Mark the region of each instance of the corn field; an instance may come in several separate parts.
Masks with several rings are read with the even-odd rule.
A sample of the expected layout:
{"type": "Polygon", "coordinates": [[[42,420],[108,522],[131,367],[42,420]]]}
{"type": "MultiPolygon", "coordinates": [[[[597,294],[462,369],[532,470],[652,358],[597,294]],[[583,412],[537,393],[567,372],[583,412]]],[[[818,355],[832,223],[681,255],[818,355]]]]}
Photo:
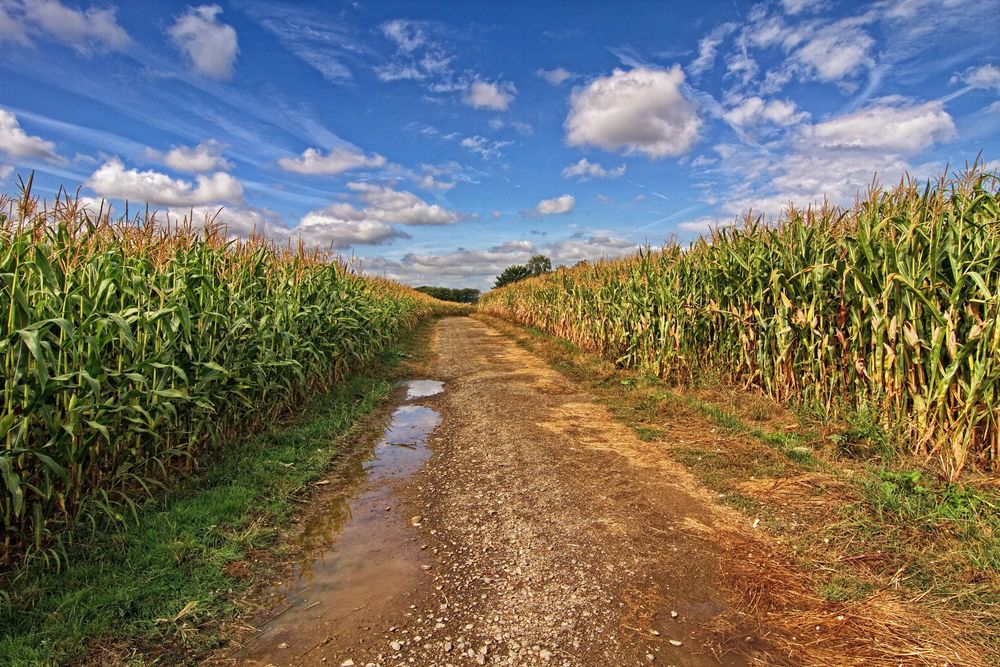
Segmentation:
{"type": "Polygon", "coordinates": [[[180,467],[194,467],[198,456],[253,430],[290,408],[308,392],[338,381],[377,354],[424,315],[456,308],[389,281],[362,278],[322,255],[276,248],[262,240],[232,241],[216,225],[163,227],[149,214],[111,222],[107,214],[87,212],[72,198],[60,197],[50,209],[26,192],[17,198],[0,198],[0,365],[3,407],[0,417],[0,512],[3,530],[0,563],[35,557],[59,561],[65,536],[83,521],[125,520],[138,499],[180,467]]]}
{"type": "Polygon", "coordinates": [[[732,384],[757,390],[787,404],[805,405],[830,418],[861,408],[876,409],[885,423],[917,455],[938,462],[948,478],[955,479],[966,465],[1000,470],[1000,178],[975,168],[964,174],[921,186],[907,179],[892,189],[873,188],[849,210],[828,206],[799,210],[791,206],[773,226],[753,217],[685,247],[670,243],[659,251],[557,271],[489,292],[479,303],[482,311],[541,329],[629,366],[682,385],[706,371],[732,384]]]}

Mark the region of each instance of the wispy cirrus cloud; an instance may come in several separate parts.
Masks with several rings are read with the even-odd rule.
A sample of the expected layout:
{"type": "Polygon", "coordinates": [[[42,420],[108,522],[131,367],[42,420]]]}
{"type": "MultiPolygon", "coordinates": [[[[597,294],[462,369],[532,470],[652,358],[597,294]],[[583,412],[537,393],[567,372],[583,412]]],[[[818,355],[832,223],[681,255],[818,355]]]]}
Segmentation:
{"type": "Polygon", "coordinates": [[[353,82],[352,68],[364,67],[374,56],[374,52],[357,33],[357,29],[348,21],[339,20],[334,16],[318,10],[281,3],[254,2],[247,7],[247,14],[277,39],[284,49],[308,65],[330,83],[341,85],[353,82]]]}

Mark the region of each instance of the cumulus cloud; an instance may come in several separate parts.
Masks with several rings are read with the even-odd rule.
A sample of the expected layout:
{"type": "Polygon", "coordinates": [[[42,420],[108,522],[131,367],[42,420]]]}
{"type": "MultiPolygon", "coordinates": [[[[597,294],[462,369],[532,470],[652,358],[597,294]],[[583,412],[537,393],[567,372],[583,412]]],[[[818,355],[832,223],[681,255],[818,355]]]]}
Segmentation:
{"type": "Polygon", "coordinates": [[[539,202],[534,210],[537,215],[553,215],[570,213],[575,206],[575,198],[571,195],[565,194],[558,197],[550,199],[546,199],[539,202]]]}
{"type": "Polygon", "coordinates": [[[132,42],[127,32],[117,23],[115,8],[100,8],[92,6],[85,10],[70,7],[57,0],[1,0],[0,5],[0,42],[7,41],[26,46],[32,45],[32,36],[44,35],[67,45],[83,55],[125,50],[132,42]]]}
{"type": "Polygon", "coordinates": [[[808,127],[804,134],[813,144],[825,148],[848,148],[871,149],[905,152],[914,152],[928,147],[934,143],[951,139],[956,135],[955,124],[940,101],[931,101],[918,104],[890,101],[878,101],[872,106],[808,127]]]}
{"type": "Polygon", "coordinates": [[[189,223],[201,229],[210,225],[224,227],[229,238],[247,239],[252,236],[263,236],[279,244],[285,244],[291,240],[291,233],[280,215],[270,209],[245,206],[204,206],[173,208],[167,210],[166,217],[172,224],[181,223],[189,223]]]}
{"type": "Polygon", "coordinates": [[[214,171],[228,171],[233,167],[222,155],[223,145],[214,140],[207,140],[193,147],[187,146],[175,147],[165,153],[148,148],[146,152],[146,157],[152,160],[160,161],[174,170],[187,173],[204,173],[214,171]]]}
{"type": "Polygon", "coordinates": [[[198,175],[194,183],[173,178],[160,172],[128,169],[116,157],[107,161],[92,174],[85,184],[101,197],[129,200],[167,206],[194,206],[217,203],[243,203],[243,188],[239,181],[227,173],[220,172],[209,175],[198,175]]]}
{"type": "Polygon", "coordinates": [[[573,74],[567,70],[561,67],[550,70],[540,69],[535,73],[552,86],[558,86],[573,77],[573,74]]]}
{"type": "Polygon", "coordinates": [[[297,227],[292,230],[293,234],[302,238],[304,242],[311,245],[345,249],[355,245],[376,245],[386,243],[397,238],[409,238],[407,234],[388,223],[354,215],[342,206],[336,205],[329,208],[310,212],[302,217],[297,227]]]}
{"type": "Polygon", "coordinates": [[[1000,93],[1000,67],[992,64],[987,64],[982,66],[970,68],[962,76],[957,75],[952,78],[952,82],[959,81],[976,88],[987,89],[1000,93]]]}
{"type": "Polygon", "coordinates": [[[233,27],[218,20],[218,15],[222,13],[222,8],[217,5],[205,5],[191,8],[177,20],[168,30],[168,34],[178,49],[187,56],[195,70],[205,76],[220,80],[231,79],[239,50],[237,34],[233,27]]]}
{"type": "Polygon", "coordinates": [[[464,103],[476,109],[489,109],[499,111],[506,111],[515,98],[517,88],[511,83],[507,82],[495,83],[478,80],[471,83],[463,99],[464,103]]]}
{"type": "Polygon", "coordinates": [[[364,168],[378,168],[386,165],[386,158],[378,154],[367,155],[348,146],[338,146],[325,155],[315,148],[307,148],[299,158],[282,158],[277,162],[282,169],[295,173],[313,175],[336,175],[347,171],[364,168]]]}
{"type": "Polygon", "coordinates": [[[792,125],[806,121],[810,116],[809,112],[798,111],[795,102],[788,100],[765,100],[757,96],[751,96],[743,99],[724,113],[723,118],[731,124],[740,127],[746,127],[766,123],[782,126],[792,125]]]}
{"type": "Polygon", "coordinates": [[[730,144],[715,146],[721,162],[713,171],[731,176],[736,182],[723,199],[722,212],[739,216],[749,210],[775,218],[790,203],[802,207],[826,200],[837,205],[848,205],[871,184],[875,175],[883,183],[895,183],[904,173],[919,179],[937,175],[943,168],[942,164],[911,162],[909,158],[934,145],[951,140],[956,134],[954,122],[938,100],[920,103],[900,98],[883,98],[862,109],[813,124],[802,125],[789,134],[780,156],[774,153],[774,145],[768,149],[730,144]]]}
{"type": "Polygon", "coordinates": [[[453,287],[471,287],[486,289],[491,287],[497,275],[512,264],[523,264],[536,254],[544,254],[552,260],[554,266],[574,264],[582,260],[595,260],[628,254],[637,250],[637,245],[623,239],[602,234],[595,234],[588,237],[581,235],[572,238],[541,245],[525,240],[514,240],[482,249],[462,249],[437,255],[410,253],[397,260],[382,258],[368,258],[361,261],[362,270],[369,274],[381,275],[412,285],[432,284],[453,287]]]}
{"type": "Polygon", "coordinates": [[[300,240],[309,246],[341,250],[360,245],[379,245],[411,237],[398,225],[443,225],[459,221],[464,216],[435,204],[430,204],[411,192],[399,191],[384,185],[352,181],[347,186],[355,202],[339,201],[324,208],[311,211],[302,216],[297,226],[286,230],[278,219],[253,215],[251,209],[238,209],[240,228],[246,230],[253,223],[258,227],[265,226],[264,233],[279,240],[300,240]]]}
{"type": "Polygon", "coordinates": [[[581,158],[578,162],[563,169],[562,174],[563,178],[569,178],[576,177],[582,180],[588,180],[592,178],[609,179],[617,178],[623,175],[626,169],[625,163],[613,169],[606,169],[598,163],[592,163],[585,158],[581,158]]]}
{"type": "Polygon", "coordinates": [[[15,114],[7,110],[0,108],[0,154],[5,154],[14,158],[41,158],[59,162],[63,160],[56,152],[54,143],[37,136],[29,135],[21,128],[15,114]]]}
{"type": "Polygon", "coordinates": [[[694,104],[684,96],[681,87],[686,77],[680,67],[676,65],[670,69],[657,69],[638,67],[628,70],[616,69],[611,75],[595,79],[572,94],[570,111],[565,123],[568,144],[576,146],[592,145],[611,151],[623,151],[627,154],[644,154],[654,159],[687,153],[697,140],[701,122],[694,104]]]}
{"type": "Polygon", "coordinates": [[[355,182],[348,184],[348,188],[355,192],[357,197],[367,205],[363,212],[365,217],[382,222],[412,225],[431,225],[450,224],[458,221],[462,216],[437,204],[430,204],[411,192],[395,190],[386,186],[369,183],[355,182]]]}

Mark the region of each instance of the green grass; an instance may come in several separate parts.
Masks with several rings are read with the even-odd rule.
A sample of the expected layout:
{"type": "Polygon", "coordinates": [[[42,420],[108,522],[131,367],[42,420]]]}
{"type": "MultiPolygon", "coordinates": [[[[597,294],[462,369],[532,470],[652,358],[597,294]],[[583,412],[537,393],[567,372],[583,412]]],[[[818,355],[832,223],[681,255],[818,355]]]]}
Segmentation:
{"type": "MultiPolygon", "coordinates": [[[[225,565],[246,559],[256,550],[281,553],[276,538],[294,510],[293,498],[312,480],[318,479],[350,442],[353,424],[373,411],[393,389],[403,355],[399,345],[331,391],[312,400],[299,418],[230,447],[211,467],[183,483],[163,499],[146,505],[139,513],[137,523],[119,533],[74,546],[70,564],[58,572],[38,570],[23,574],[9,586],[11,601],[0,612],[0,664],[7,666],[59,664],[81,660],[96,642],[124,645],[155,653],[198,654],[215,646],[217,622],[237,614],[237,598],[262,572],[254,572],[249,580],[235,580],[224,574],[225,565]]],[[[410,348],[426,344],[426,324],[411,336],[410,348]]]]}

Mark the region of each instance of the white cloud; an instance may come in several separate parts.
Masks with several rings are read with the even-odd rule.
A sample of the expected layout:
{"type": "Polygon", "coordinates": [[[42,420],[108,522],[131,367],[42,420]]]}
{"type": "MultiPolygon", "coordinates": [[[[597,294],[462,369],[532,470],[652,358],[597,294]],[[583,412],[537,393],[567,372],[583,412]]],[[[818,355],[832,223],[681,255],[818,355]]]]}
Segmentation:
{"type": "Polygon", "coordinates": [[[726,59],[726,77],[739,79],[740,85],[745,86],[756,77],[759,71],[759,67],[756,60],[744,52],[733,54],[726,59]]]}
{"type": "Polygon", "coordinates": [[[218,15],[222,13],[222,8],[217,5],[204,5],[199,7],[191,8],[169,28],[168,33],[177,48],[189,58],[196,71],[211,78],[223,80],[231,78],[234,66],[239,50],[237,34],[233,27],[218,20],[218,15]]]}
{"type": "Polygon", "coordinates": [[[499,220],[502,216],[502,213],[499,211],[494,210],[496,211],[492,211],[490,215],[495,219],[499,220]]]}
{"type": "Polygon", "coordinates": [[[279,244],[285,244],[291,240],[291,233],[280,215],[265,208],[242,206],[195,206],[169,209],[166,217],[174,223],[186,221],[198,228],[204,228],[211,224],[224,226],[229,238],[237,238],[246,239],[252,236],[263,236],[279,244]]]}
{"type": "Polygon", "coordinates": [[[571,195],[565,194],[555,198],[542,200],[537,205],[534,212],[539,215],[553,215],[570,213],[575,206],[575,198],[571,195]]]}
{"type": "Polygon", "coordinates": [[[696,76],[707,71],[711,70],[715,62],[718,48],[727,36],[735,30],[737,24],[731,23],[725,23],[712,30],[707,36],[699,40],[698,55],[688,66],[688,70],[692,75],[696,76]]]}
{"type": "Polygon", "coordinates": [[[509,121],[497,116],[489,121],[490,130],[498,131],[508,127],[516,131],[523,136],[527,136],[534,133],[534,129],[531,124],[519,121],[509,121]]]}
{"type": "Polygon", "coordinates": [[[457,184],[453,181],[441,181],[437,179],[431,174],[425,174],[420,178],[419,183],[420,187],[424,189],[435,189],[447,191],[453,188],[457,184]]]}
{"type": "Polygon", "coordinates": [[[13,174],[14,169],[12,165],[0,165],[0,181],[4,181],[13,174]]]}
{"type": "Polygon", "coordinates": [[[283,47],[322,75],[325,80],[334,84],[342,84],[352,79],[352,73],[345,61],[362,61],[374,55],[365,42],[355,36],[355,28],[335,14],[291,3],[243,3],[239,8],[253,18],[265,29],[275,36],[283,47]]]}
{"type": "Polygon", "coordinates": [[[55,144],[38,136],[28,135],[20,126],[17,118],[14,113],[0,108],[0,154],[5,154],[14,158],[39,158],[57,161],[63,160],[55,151],[55,144]]]}
{"type": "Polygon", "coordinates": [[[781,3],[786,13],[790,15],[798,14],[804,11],[814,11],[826,4],[826,0],[781,0],[781,3]]]}
{"type": "Polygon", "coordinates": [[[540,69],[535,73],[552,86],[558,86],[573,77],[573,74],[567,70],[561,67],[550,70],[540,69]]]}
{"type": "Polygon", "coordinates": [[[25,46],[32,44],[31,36],[40,34],[56,39],[84,55],[124,50],[133,42],[128,34],[117,22],[115,9],[92,6],[85,10],[69,7],[56,0],[1,0],[0,5],[0,42],[8,41],[25,46]]]}
{"type": "Polygon", "coordinates": [[[300,174],[319,175],[336,175],[347,171],[364,168],[378,168],[386,165],[386,158],[378,154],[366,155],[361,152],[346,146],[338,146],[325,155],[315,148],[307,148],[299,158],[282,158],[278,160],[279,166],[284,170],[300,174]]]}
{"type": "Polygon", "coordinates": [[[987,64],[982,66],[971,68],[960,76],[953,77],[952,81],[959,80],[973,87],[984,89],[990,89],[996,92],[1000,93],[1000,68],[992,64],[987,64]]]}
{"type": "Polygon", "coordinates": [[[740,127],[746,127],[766,123],[782,126],[797,124],[806,121],[810,116],[809,112],[798,111],[795,102],[788,100],[765,100],[757,96],[750,96],[742,100],[723,114],[723,118],[731,124],[740,127]]]}
{"type": "Polygon", "coordinates": [[[888,151],[913,152],[926,148],[936,142],[949,140],[956,135],[955,124],[941,102],[931,101],[919,104],[877,101],[874,105],[806,128],[804,135],[815,145],[825,148],[875,149],[888,151]]]}
{"type": "Polygon", "coordinates": [[[382,24],[381,29],[384,35],[395,43],[400,50],[406,53],[412,52],[427,42],[427,37],[423,27],[420,23],[399,19],[395,19],[382,24]]]}
{"type": "Polygon", "coordinates": [[[562,177],[567,178],[577,177],[581,180],[587,180],[591,178],[612,179],[620,177],[625,173],[626,165],[624,164],[612,169],[606,169],[598,163],[591,163],[586,158],[582,158],[576,163],[565,168],[562,172],[562,177]]]}
{"type": "Polygon", "coordinates": [[[800,64],[818,80],[830,82],[839,82],[850,77],[861,69],[873,66],[874,62],[869,53],[875,41],[857,25],[857,20],[845,19],[811,32],[811,36],[793,55],[793,59],[800,64]]]}
{"type": "Polygon", "coordinates": [[[177,206],[193,206],[224,202],[239,203],[243,202],[243,188],[239,181],[227,173],[220,172],[209,175],[198,175],[194,183],[172,178],[165,174],[154,171],[139,171],[135,169],[126,169],[120,160],[113,158],[106,162],[92,174],[85,184],[101,197],[131,200],[137,202],[147,202],[154,205],[177,206]]]}
{"type": "MultiPolygon", "coordinates": [[[[878,13],[875,9],[835,21],[812,19],[786,23],[784,17],[771,15],[766,5],[760,4],[750,10],[748,19],[736,39],[737,50],[727,57],[728,76],[738,78],[740,87],[749,88],[757,94],[774,93],[794,77],[804,81],[815,80],[834,83],[845,91],[855,89],[860,74],[876,65],[871,53],[876,42],[864,28],[876,20],[878,13]],[[752,85],[757,79],[760,70],[751,48],[761,49],[778,48],[788,54],[783,62],[766,72],[763,82],[752,85]]],[[[821,4],[807,1],[790,3],[789,14],[808,9],[815,9],[821,4]]]]}
{"type": "Polygon", "coordinates": [[[316,247],[330,247],[340,250],[359,245],[377,245],[411,237],[397,225],[438,225],[455,223],[463,217],[436,204],[430,204],[411,192],[400,191],[382,185],[352,181],[347,186],[358,202],[339,201],[324,208],[311,211],[304,215],[296,227],[286,230],[278,217],[254,215],[252,209],[238,209],[238,219],[241,230],[248,230],[253,224],[259,228],[264,225],[266,234],[279,240],[302,240],[306,245],[316,247]]]}
{"type": "Polygon", "coordinates": [[[367,205],[363,212],[364,217],[387,223],[399,223],[409,225],[431,225],[450,224],[460,220],[460,215],[437,204],[430,204],[411,192],[395,190],[389,187],[369,183],[353,182],[348,184],[348,188],[355,192],[358,198],[367,205]]]}
{"type": "Polygon", "coordinates": [[[858,194],[863,194],[876,176],[881,183],[892,185],[905,173],[918,180],[935,176],[942,172],[944,165],[935,163],[911,163],[906,157],[953,138],[956,132],[953,120],[938,101],[918,103],[900,98],[883,98],[863,109],[813,124],[804,125],[788,135],[784,145],[776,143],[766,148],[724,144],[715,147],[721,162],[712,172],[731,177],[735,182],[722,200],[721,211],[734,215],[742,215],[749,209],[772,218],[778,216],[789,203],[802,207],[826,201],[842,206],[850,205],[858,194]]]}
{"type": "Polygon", "coordinates": [[[470,85],[463,99],[467,105],[477,109],[489,109],[499,111],[506,111],[515,98],[516,90],[514,84],[508,82],[496,83],[477,80],[470,85]]]}
{"type": "Polygon", "coordinates": [[[600,234],[587,237],[582,235],[543,245],[537,245],[527,240],[513,240],[483,249],[462,249],[437,255],[409,253],[397,261],[379,257],[360,260],[364,273],[382,275],[412,285],[432,284],[453,287],[471,287],[486,289],[491,287],[497,275],[512,264],[523,264],[536,254],[544,254],[550,258],[554,266],[574,264],[579,261],[618,256],[636,251],[637,245],[623,239],[600,234]]]}
{"type": "Polygon", "coordinates": [[[492,159],[502,157],[501,149],[514,143],[511,141],[491,141],[479,135],[463,138],[460,143],[460,145],[477,154],[484,159],[492,159]]]}
{"type": "Polygon", "coordinates": [[[165,154],[148,148],[145,155],[150,159],[160,161],[174,170],[187,173],[204,173],[214,171],[229,171],[233,166],[222,157],[223,145],[214,140],[207,140],[193,147],[185,146],[174,147],[165,154]]]}
{"type": "Polygon", "coordinates": [[[358,218],[352,215],[345,216],[343,207],[336,205],[329,208],[310,212],[301,218],[299,225],[292,230],[292,234],[300,237],[310,245],[343,249],[356,245],[376,245],[386,243],[397,238],[408,238],[407,234],[387,223],[362,217],[358,218]]]}
{"type": "Polygon", "coordinates": [[[435,25],[429,22],[395,19],[382,24],[381,29],[385,37],[392,41],[397,48],[394,58],[389,62],[375,67],[376,77],[385,82],[404,80],[421,81],[432,92],[436,93],[466,91],[468,80],[457,81],[451,66],[454,56],[449,54],[445,46],[434,38],[435,25]]]}
{"type": "Polygon", "coordinates": [[[616,69],[610,76],[597,78],[581,89],[575,90],[571,98],[571,109],[565,122],[568,143],[575,146],[594,145],[609,151],[622,150],[627,154],[642,153],[653,159],[686,153],[697,140],[701,123],[694,105],[684,96],[681,87],[685,79],[682,69],[676,65],[668,70],[639,67],[629,70],[616,69]]]}
{"type": "Polygon", "coordinates": [[[682,222],[677,224],[677,228],[683,231],[693,232],[701,234],[707,233],[718,227],[732,224],[732,221],[724,222],[718,217],[707,216],[682,222]]]}

